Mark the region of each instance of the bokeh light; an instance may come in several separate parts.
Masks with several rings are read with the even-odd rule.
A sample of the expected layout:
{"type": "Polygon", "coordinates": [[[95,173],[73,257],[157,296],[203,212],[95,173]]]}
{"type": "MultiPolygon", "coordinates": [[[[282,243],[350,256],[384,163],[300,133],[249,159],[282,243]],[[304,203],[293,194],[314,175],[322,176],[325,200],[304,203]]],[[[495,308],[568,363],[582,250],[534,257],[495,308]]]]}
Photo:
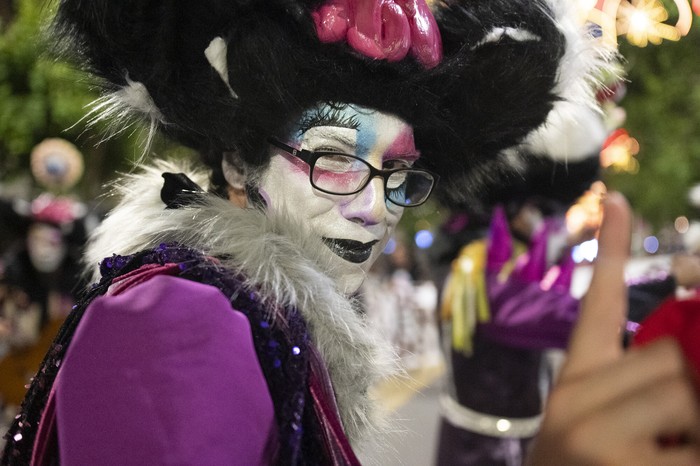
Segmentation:
{"type": "Polygon", "coordinates": [[[680,216],[675,219],[674,223],[674,227],[678,233],[683,234],[687,233],[689,229],[690,224],[688,218],[684,216],[680,216]]]}
{"type": "Polygon", "coordinates": [[[625,36],[632,45],[644,47],[650,43],[658,45],[664,40],[676,41],[688,34],[691,29],[693,18],[692,11],[700,15],[700,0],[692,0],[692,5],[686,0],[674,0],[675,8],[677,15],[670,15],[663,2],[656,0],[597,0],[593,9],[589,0],[578,0],[578,9],[580,16],[601,27],[604,40],[612,46],[617,46],[617,36],[625,36]],[[670,16],[676,16],[677,20],[675,24],[666,23],[670,16]]]}
{"type": "Polygon", "coordinates": [[[639,153],[640,147],[638,142],[635,138],[631,137],[625,129],[620,128],[612,132],[605,142],[601,154],[601,165],[605,168],[611,168],[617,172],[637,173],[639,169],[639,164],[635,156],[639,153]]]}
{"type": "Polygon", "coordinates": [[[432,233],[428,230],[419,230],[415,235],[414,239],[415,243],[418,248],[423,249],[430,247],[432,245],[434,238],[432,233]]]}
{"type": "Polygon", "coordinates": [[[586,241],[572,248],[572,258],[576,263],[580,263],[586,261],[592,262],[596,258],[598,250],[598,239],[591,239],[593,240],[586,241]]]}
{"type": "Polygon", "coordinates": [[[643,241],[643,247],[646,252],[650,254],[654,254],[658,251],[659,247],[659,239],[654,236],[647,236],[643,241]]]}

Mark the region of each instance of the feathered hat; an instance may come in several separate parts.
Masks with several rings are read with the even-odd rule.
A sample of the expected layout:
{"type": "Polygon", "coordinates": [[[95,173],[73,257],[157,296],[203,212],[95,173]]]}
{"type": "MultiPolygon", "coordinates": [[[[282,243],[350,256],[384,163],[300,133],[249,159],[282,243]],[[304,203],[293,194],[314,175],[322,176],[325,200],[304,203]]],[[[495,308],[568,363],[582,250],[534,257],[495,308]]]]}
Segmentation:
{"type": "Polygon", "coordinates": [[[236,151],[249,166],[263,166],[269,158],[267,138],[279,135],[288,123],[316,104],[339,102],[361,105],[397,115],[412,124],[424,166],[435,171],[457,191],[467,189],[463,181],[481,178],[490,160],[504,148],[515,146],[543,122],[557,102],[594,102],[591,80],[610,55],[577,19],[573,0],[436,0],[429,6],[422,0],[201,0],[196,2],[172,0],[60,0],[54,27],[63,46],[103,81],[104,95],[94,108],[93,120],[115,117],[117,122],[134,115],[144,118],[152,127],[199,151],[218,179],[223,151],[236,151]]]}

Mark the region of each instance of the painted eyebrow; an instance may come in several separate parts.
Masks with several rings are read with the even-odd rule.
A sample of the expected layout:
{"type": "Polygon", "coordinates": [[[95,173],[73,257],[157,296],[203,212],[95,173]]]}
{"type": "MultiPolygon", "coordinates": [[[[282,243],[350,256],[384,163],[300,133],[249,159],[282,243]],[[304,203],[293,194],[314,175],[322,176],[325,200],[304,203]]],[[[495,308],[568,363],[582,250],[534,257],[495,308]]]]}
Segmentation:
{"type": "Polygon", "coordinates": [[[400,160],[415,161],[419,159],[421,155],[419,151],[407,153],[384,154],[383,161],[400,160]]]}
{"type": "Polygon", "coordinates": [[[334,140],[343,144],[351,148],[356,148],[356,140],[347,136],[343,134],[339,134],[331,130],[326,131],[321,131],[318,133],[320,137],[326,138],[330,140],[334,140]]]}
{"type": "Polygon", "coordinates": [[[358,115],[347,115],[343,113],[341,108],[330,106],[325,106],[315,110],[304,116],[299,125],[299,132],[301,136],[311,128],[321,126],[333,126],[357,130],[360,126],[358,115]]]}

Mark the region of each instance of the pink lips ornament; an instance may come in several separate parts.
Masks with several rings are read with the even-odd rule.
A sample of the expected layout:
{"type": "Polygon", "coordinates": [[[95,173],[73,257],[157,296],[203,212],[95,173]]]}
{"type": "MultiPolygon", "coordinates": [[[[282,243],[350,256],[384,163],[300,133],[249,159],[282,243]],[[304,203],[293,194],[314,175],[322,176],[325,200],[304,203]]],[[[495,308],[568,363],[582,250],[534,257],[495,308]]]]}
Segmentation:
{"type": "Polygon", "coordinates": [[[399,61],[409,53],[426,68],[432,68],[442,60],[442,42],[437,24],[425,0],[330,0],[312,13],[319,39],[323,42],[329,43],[344,40],[359,53],[375,59],[385,59],[392,62],[399,61]]]}

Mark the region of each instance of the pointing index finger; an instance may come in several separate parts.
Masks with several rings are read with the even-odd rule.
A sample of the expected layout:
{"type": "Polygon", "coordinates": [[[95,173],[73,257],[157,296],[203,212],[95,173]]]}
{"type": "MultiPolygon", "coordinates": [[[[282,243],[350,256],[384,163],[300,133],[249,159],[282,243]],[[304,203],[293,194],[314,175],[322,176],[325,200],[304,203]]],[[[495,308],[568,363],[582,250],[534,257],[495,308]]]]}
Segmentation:
{"type": "Polygon", "coordinates": [[[611,192],[605,197],[603,220],[599,235],[599,246],[590,287],[583,301],[577,324],[570,341],[567,362],[562,372],[562,378],[574,377],[616,360],[622,353],[620,331],[625,322],[627,311],[627,291],[624,279],[624,268],[629,257],[631,222],[631,213],[628,203],[620,193],[611,192]]]}

